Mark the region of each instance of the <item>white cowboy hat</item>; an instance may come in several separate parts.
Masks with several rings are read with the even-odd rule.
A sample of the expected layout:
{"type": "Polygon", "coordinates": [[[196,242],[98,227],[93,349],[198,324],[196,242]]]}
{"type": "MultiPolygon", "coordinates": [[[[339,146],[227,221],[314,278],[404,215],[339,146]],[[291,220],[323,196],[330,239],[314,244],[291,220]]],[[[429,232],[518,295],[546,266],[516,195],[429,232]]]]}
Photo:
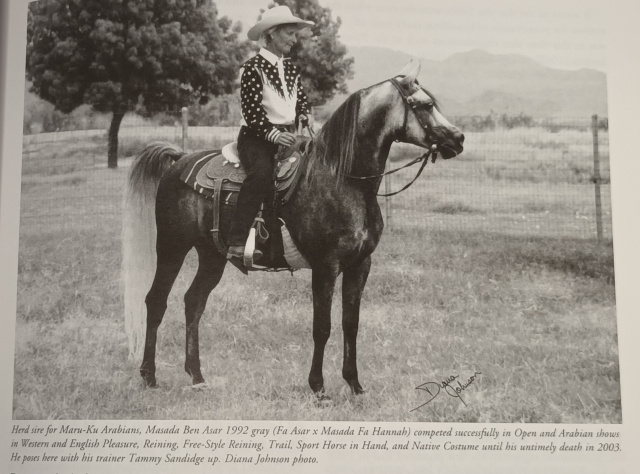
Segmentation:
{"type": "Polygon", "coordinates": [[[278,6],[264,12],[260,20],[248,31],[247,35],[250,40],[257,41],[260,37],[262,33],[271,28],[278,25],[289,24],[299,25],[301,27],[305,27],[315,25],[314,21],[307,21],[294,16],[291,11],[287,6],[278,6]]]}

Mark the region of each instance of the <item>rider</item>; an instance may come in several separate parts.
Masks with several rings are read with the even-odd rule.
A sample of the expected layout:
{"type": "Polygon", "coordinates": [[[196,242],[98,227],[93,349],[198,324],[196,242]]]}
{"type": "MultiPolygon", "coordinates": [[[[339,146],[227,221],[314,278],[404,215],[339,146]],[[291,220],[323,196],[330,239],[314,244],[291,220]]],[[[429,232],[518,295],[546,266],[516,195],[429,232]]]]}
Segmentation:
{"type": "MultiPolygon", "coordinates": [[[[295,131],[296,121],[308,122],[308,103],[301,82],[299,69],[285,57],[297,40],[297,32],[302,28],[314,25],[314,22],[303,20],[294,16],[287,6],[277,6],[265,12],[262,17],[248,32],[249,40],[259,41],[261,48],[258,54],[243,64],[241,79],[241,106],[243,118],[238,138],[238,154],[247,176],[241,187],[237,204],[236,215],[232,224],[228,242],[229,246],[227,258],[243,257],[245,244],[251,227],[262,202],[273,187],[274,158],[279,146],[291,146],[296,140],[295,131]]],[[[256,251],[252,258],[259,259],[262,252],[256,251]]]]}

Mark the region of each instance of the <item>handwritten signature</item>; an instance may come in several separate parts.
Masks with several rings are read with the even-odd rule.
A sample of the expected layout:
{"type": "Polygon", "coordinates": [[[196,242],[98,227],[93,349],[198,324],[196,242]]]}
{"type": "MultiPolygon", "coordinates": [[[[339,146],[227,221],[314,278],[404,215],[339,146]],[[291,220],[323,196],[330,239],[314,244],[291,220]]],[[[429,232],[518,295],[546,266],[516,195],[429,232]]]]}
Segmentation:
{"type": "Polygon", "coordinates": [[[476,379],[478,375],[483,374],[480,372],[475,372],[472,376],[468,378],[467,383],[461,383],[458,379],[459,375],[452,375],[448,377],[440,382],[426,382],[414,388],[417,390],[421,390],[427,393],[429,397],[427,401],[411,410],[412,411],[418,410],[432,401],[437,397],[442,389],[450,396],[457,398],[466,406],[467,406],[461,395],[476,379]]]}

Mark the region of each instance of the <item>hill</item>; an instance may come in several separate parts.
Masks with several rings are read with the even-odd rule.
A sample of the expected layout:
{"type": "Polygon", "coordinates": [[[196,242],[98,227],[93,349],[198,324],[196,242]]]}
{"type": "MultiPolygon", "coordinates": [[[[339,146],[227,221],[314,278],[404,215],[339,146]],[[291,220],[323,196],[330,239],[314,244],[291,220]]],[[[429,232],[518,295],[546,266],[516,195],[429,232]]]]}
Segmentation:
{"type": "MultiPolygon", "coordinates": [[[[485,116],[491,114],[527,115],[535,117],[586,118],[595,113],[603,117],[607,116],[606,75],[602,72],[589,69],[570,71],[548,68],[527,57],[519,55],[493,55],[480,49],[453,55],[441,61],[420,59],[422,66],[419,81],[437,97],[445,114],[451,117],[460,116],[485,116]]],[[[36,133],[40,131],[67,130],[90,128],[108,128],[109,118],[105,115],[92,112],[88,106],[83,106],[68,115],[55,111],[52,106],[31,93],[28,84],[25,94],[24,133],[36,133]]],[[[383,48],[351,46],[348,54],[354,58],[354,76],[348,83],[348,89],[352,92],[387,79],[398,73],[412,57],[405,53],[383,48]]],[[[222,98],[211,102],[202,113],[192,110],[194,122],[203,125],[211,122],[238,123],[239,108],[235,102],[225,107],[227,117],[222,117],[216,107],[217,102],[227,100],[222,98]]],[[[315,117],[321,119],[343,102],[347,95],[334,97],[315,117]]]]}
{"type": "MultiPolygon", "coordinates": [[[[595,114],[607,116],[606,74],[602,72],[589,69],[570,71],[548,68],[525,56],[519,55],[496,55],[480,50],[456,54],[442,61],[421,59],[422,69],[419,77],[420,83],[437,96],[447,115],[484,115],[494,113],[516,115],[522,113],[536,117],[583,117],[595,114]]],[[[350,92],[366,87],[393,76],[412,58],[408,54],[383,48],[367,47],[349,47],[349,55],[354,57],[354,77],[348,84],[350,92]]],[[[344,100],[344,96],[335,99],[326,107],[331,109],[344,100]]]]}

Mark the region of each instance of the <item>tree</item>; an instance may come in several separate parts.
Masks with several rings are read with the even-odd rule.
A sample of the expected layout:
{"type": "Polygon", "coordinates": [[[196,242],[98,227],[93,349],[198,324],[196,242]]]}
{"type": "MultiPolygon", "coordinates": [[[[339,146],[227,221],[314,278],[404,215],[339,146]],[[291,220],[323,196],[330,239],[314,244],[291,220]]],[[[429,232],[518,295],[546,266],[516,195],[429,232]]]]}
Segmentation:
{"type": "Polygon", "coordinates": [[[311,29],[312,35],[305,35],[291,51],[292,60],[302,69],[303,84],[307,93],[309,102],[313,107],[322,105],[332,98],[336,92],[347,93],[346,80],[353,77],[352,65],[354,59],[345,57],[348,49],[339,41],[338,31],[341,25],[340,17],[333,21],[330,9],[321,6],[317,0],[274,0],[270,7],[281,5],[289,6],[294,15],[306,20],[314,21],[315,25],[311,29]]]}
{"type": "Polygon", "coordinates": [[[211,0],[41,0],[30,4],[28,21],[27,78],[33,81],[33,91],[63,112],[70,112],[81,104],[91,104],[96,111],[113,113],[109,130],[108,167],[117,167],[118,131],[124,115],[132,110],[146,117],[159,112],[175,113],[185,105],[206,103],[211,96],[233,92],[239,67],[248,52],[248,43],[238,41],[239,24],[233,25],[227,17],[217,18],[217,9],[211,0]]]}

